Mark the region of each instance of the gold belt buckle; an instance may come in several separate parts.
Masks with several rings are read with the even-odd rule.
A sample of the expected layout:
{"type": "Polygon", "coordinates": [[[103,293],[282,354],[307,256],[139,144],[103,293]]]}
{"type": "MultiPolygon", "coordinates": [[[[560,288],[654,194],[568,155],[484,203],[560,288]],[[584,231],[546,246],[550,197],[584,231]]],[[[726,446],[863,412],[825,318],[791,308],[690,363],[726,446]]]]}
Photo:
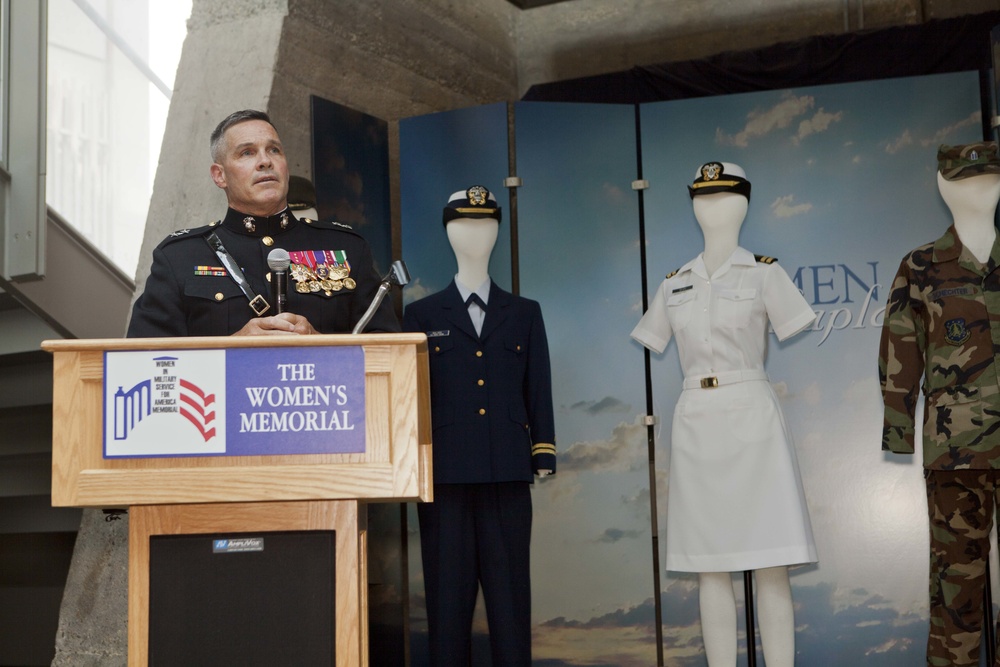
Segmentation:
{"type": "Polygon", "coordinates": [[[712,388],[716,388],[719,386],[719,382],[718,377],[712,376],[703,378],[700,381],[701,388],[705,389],[712,388]]]}

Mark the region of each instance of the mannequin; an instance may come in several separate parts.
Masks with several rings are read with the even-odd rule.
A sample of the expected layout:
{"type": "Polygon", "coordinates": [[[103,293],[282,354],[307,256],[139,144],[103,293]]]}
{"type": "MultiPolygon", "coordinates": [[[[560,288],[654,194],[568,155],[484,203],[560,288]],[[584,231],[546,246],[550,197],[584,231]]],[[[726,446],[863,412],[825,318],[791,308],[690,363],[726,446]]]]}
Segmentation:
{"type": "Polygon", "coordinates": [[[969,249],[980,263],[985,264],[988,260],[996,238],[995,216],[1000,194],[1000,174],[985,174],[959,180],[946,180],[939,170],[937,176],[938,189],[953,217],[953,222],[957,233],[964,246],[969,249]]]}
{"type": "Polygon", "coordinates": [[[695,217],[702,231],[705,243],[703,258],[708,274],[713,275],[732,254],[738,245],[738,236],[749,207],[749,201],[742,195],[729,192],[720,192],[695,198],[691,203],[695,217]]]}
{"type": "Polygon", "coordinates": [[[499,222],[494,223],[490,220],[459,218],[449,222],[446,228],[446,233],[456,259],[458,268],[455,280],[463,285],[469,291],[475,291],[489,279],[488,270],[488,263],[498,236],[499,222]]]}
{"type": "Polygon", "coordinates": [[[703,639],[709,667],[733,667],[737,658],[737,614],[731,571],[754,570],[757,587],[756,603],[765,661],[768,667],[791,667],[794,663],[794,618],[787,566],[817,560],[793,449],[775,396],[762,367],[765,350],[760,345],[770,321],[780,340],[806,329],[816,316],[775,259],[752,255],[738,245],[739,232],[748,211],[750,186],[741,167],[728,163],[706,163],[690,189],[694,214],[705,238],[704,252],[665,280],[631,336],[658,353],[676,336],[686,380],[674,415],[667,523],[667,570],[698,572],[703,639]],[[711,499],[729,488],[747,509],[712,503],[711,499]],[[719,460],[731,463],[723,471],[719,460]],[[725,479],[717,487],[714,477],[725,479]]]}
{"type": "Polygon", "coordinates": [[[500,289],[488,276],[488,261],[498,236],[500,210],[493,195],[480,185],[452,194],[443,214],[446,233],[459,266],[454,281],[444,290],[406,306],[403,329],[428,335],[433,435],[434,502],[418,505],[428,619],[430,664],[435,667],[470,664],[472,615],[480,586],[488,617],[493,665],[531,667],[530,545],[531,521],[530,486],[534,476],[555,472],[554,421],[548,351],[539,304],[500,289]]]}
{"type": "Polygon", "coordinates": [[[928,665],[978,665],[984,612],[982,604],[990,546],[988,537],[997,509],[1000,445],[993,434],[1000,428],[1000,398],[995,395],[998,370],[993,352],[1000,287],[1000,248],[994,222],[1000,195],[1000,156],[995,142],[939,147],[937,187],[952,216],[952,224],[938,240],[916,248],[905,256],[889,290],[879,356],[879,371],[884,407],[882,449],[902,454],[915,452],[915,408],[922,389],[924,394],[923,461],[928,508],[930,542],[928,665]]]}
{"type": "MultiPolygon", "coordinates": [[[[757,614],[765,663],[770,667],[792,666],[794,662],[794,615],[787,566],[779,566],[755,571],[757,614]]],[[[737,618],[735,597],[730,572],[704,572],[699,574],[699,598],[704,642],[709,665],[735,665],[737,654],[737,618]]],[[[749,200],[741,194],[720,192],[693,198],[692,205],[695,217],[703,233],[705,244],[703,258],[708,275],[713,276],[738,246],[738,236],[749,207],[749,200]]]]}

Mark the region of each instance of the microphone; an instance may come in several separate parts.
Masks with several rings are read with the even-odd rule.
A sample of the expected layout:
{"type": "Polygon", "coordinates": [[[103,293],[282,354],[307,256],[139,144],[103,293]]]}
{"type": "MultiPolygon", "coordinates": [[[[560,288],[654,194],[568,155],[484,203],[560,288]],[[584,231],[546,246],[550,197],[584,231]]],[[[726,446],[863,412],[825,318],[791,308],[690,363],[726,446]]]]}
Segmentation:
{"type": "Polygon", "coordinates": [[[390,270],[383,279],[370,306],[352,330],[352,334],[356,334],[361,333],[370,321],[381,303],[385,295],[393,285],[398,286],[404,286],[411,280],[404,262],[400,259],[391,264],[390,270]]]}
{"type": "Polygon", "coordinates": [[[279,314],[286,311],[287,303],[287,271],[290,264],[289,252],[281,248],[273,248],[268,255],[267,260],[271,273],[272,314],[279,314]]]}

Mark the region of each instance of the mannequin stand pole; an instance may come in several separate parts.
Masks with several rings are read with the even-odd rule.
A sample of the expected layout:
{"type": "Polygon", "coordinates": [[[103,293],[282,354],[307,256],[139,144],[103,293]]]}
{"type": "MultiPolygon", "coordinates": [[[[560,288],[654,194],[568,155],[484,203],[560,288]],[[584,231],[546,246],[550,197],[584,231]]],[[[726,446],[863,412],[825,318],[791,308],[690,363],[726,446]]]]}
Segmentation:
{"type": "Polygon", "coordinates": [[[756,667],[756,641],[753,592],[753,573],[749,570],[743,571],[744,585],[744,594],[745,616],[748,667],[756,667]]]}
{"type": "Polygon", "coordinates": [[[983,601],[983,624],[982,641],[985,643],[987,660],[986,664],[993,665],[995,661],[996,649],[996,637],[994,628],[991,577],[989,560],[987,560],[985,574],[983,601]]]}

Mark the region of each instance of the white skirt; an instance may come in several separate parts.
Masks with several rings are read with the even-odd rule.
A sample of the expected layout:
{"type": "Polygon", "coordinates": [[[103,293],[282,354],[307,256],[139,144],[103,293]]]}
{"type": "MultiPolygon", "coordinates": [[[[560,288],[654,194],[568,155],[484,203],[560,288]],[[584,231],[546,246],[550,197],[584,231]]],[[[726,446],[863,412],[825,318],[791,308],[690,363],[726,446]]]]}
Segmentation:
{"type": "Polygon", "coordinates": [[[814,562],[817,558],[809,516],[793,444],[772,387],[766,379],[729,384],[710,389],[684,389],[678,401],[673,419],[668,492],[666,543],[666,569],[688,572],[726,572],[814,562]]]}

